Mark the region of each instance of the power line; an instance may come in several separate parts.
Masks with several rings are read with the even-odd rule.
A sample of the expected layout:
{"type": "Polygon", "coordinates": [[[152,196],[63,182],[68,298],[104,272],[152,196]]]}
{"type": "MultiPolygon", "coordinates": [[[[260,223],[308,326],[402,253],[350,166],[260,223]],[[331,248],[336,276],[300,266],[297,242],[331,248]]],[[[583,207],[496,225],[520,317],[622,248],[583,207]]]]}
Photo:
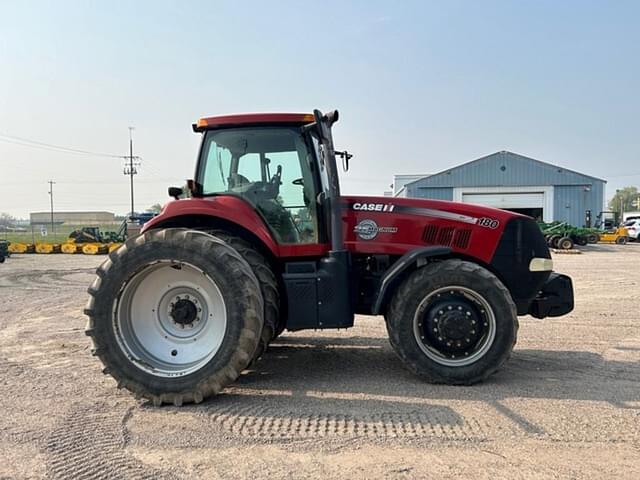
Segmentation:
{"type": "Polygon", "coordinates": [[[134,129],[134,127],[128,127],[129,131],[129,165],[124,167],[123,173],[130,176],[130,195],[131,211],[131,215],[134,215],[134,177],[137,173],[136,166],[140,166],[139,162],[134,163],[134,158],[139,161],[139,157],[133,157],[133,147],[132,132],[134,129]]]}
{"type": "Polygon", "coordinates": [[[34,148],[38,148],[51,151],[56,151],[62,153],[71,153],[103,157],[114,158],[124,158],[124,156],[105,153],[103,152],[95,152],[86,150],[47,143],[21,137],[5,134],[0,131],[0,141],[26,147],[34,148]]]}

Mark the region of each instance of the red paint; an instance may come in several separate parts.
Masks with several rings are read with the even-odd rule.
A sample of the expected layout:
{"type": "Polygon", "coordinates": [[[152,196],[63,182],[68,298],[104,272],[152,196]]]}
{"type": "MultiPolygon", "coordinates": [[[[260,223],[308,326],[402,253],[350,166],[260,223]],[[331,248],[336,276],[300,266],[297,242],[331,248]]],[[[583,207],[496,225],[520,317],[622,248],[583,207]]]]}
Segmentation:
{"type": "Polygon", "coordinates": [[[164,206],[160,214],[144,224],[143,231],[153,228],[161,228],[170,222],[185,216],[200,215],[220,218],[239,225],[250,231],[259,238],[266,247],[276,256],[280,256],[280,250],[263,221],[250,204],[239,198],[232,196],[214,196],[202,198],[194,198],[171,201],[164,206]]]}
{"type": "Polygon", "coordinates": [[[247,113],[243,114],[221,115],[199,119],[196,125],[196,130],[199,131],[221,127],[262,124],[280,124],[284,123],[297,124],[307,124],[313,122],[314,118],[313,114],[297,113],[247,113]]]}
{"type": "Polygon", "coordinates": [[[354,253],[367,254],[382,254],[401,255],[415,248],[427,245],[422,238],[426,225],[436,225],[441,228],[446,227],[472,230],[468,248],[462,249],[452,246],[453,251],[479,259],[486,263],[490,262],[505,225],[508,220],[519,215],[514,213],[492,208],[470,204],[444,201],[405,198],[342,196],[342,204],[367,203],[393,205],[395,210],[388,212],[354,210],[353,207],[345,207],[343,215],[343,225],[346,248],[354,253]],[[474,224],[435,217],[427,214],[401,213],[398,207],[409,207],[427,209],[463,215],[476,218],[490,218],[499,221],[498,227],[493,229],[474,224]],[[374,220],[379,227],[396,227],[397,233],[379,233],[371,240],[362,240],[353,229],[363,220],[374,220]]]}
{"type": "MultiPolygon", "coordinates": [[[[462,249],[452,245],[453,251],[490,263],[504,227],[508,220],[520,215],[510,212],[471,204],[431,200],[379,197],[342,196],[342,202],[345,206],[343,213],[343,220],[345,247],[354,254],[378,254],[401,255],[415,248],[427,246],[422,236],[427,225],[436,225],[441,228],[448,227],[471,230],[471,237],[467,248],[462,249]],[[422,213],[401,212],[402,207],[420,208],[463,215],[475,218],[487,218],[499,221],[498,227],[494,229],[475,224],[440,218],[422,213]],[[353,229],[363,220],[373,220],[380,227],[393,227],[398,229],[395,233],[380,232],[372,240],[362,240],[353,229]],[[346,206],[355,202],[393,205],[394,209],[390,212],[354,210],[352,206],[346,206]]],[[[223,195],[204,198],[196,198],[173,201],[165,205],[161,214],[145,224],[143,231],[152,228],[160,228],[179,217],[187,215],[198,215],[218,217],[237,224],[250,231],[259,238],[274,256],[282,258],[307,257],[319,257],[325,255],[330,249],[330,244],[277,244],[262,219],[248,203],[237,197],[223,195]]]]}

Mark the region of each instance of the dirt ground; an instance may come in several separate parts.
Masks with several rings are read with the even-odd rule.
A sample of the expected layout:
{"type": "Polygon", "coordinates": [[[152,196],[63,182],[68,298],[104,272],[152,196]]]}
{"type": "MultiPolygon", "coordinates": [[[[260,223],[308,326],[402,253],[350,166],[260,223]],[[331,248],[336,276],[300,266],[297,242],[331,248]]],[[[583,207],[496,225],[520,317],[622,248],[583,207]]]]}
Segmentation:
{"type": "Polygon", "coordinates": [[[518,343],[510,363],[486,383],[471,387],[434,386],[422,382],[405,371],[389,346],[381,318],[359,318],[351,330],[286,334],[274,344],[259,365],[218,397],[195,406],[156,408],[119,390],[112,379],[101,374],[101,364],[90,355],[89,339],[84,335],[86,290],[100,257],[15,255],[0,267],[0,478],[105,479],[224,478],[459,478],[640,478],[640,273],[640,244],[621,246],[592,246],[580,255],[555,255],[556,269],[574,277],[577,309],[563,318],[540,320],[522,317],[518,343]]]}

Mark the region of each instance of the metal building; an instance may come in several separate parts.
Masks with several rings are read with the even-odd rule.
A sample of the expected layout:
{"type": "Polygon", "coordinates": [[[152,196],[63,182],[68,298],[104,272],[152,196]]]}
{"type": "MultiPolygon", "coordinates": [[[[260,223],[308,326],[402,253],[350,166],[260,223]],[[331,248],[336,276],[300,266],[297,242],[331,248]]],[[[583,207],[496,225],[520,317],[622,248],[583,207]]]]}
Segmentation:
{"type": "Polygon", "coordinates": [[[605,207],[605,180],[571,170],[507,151],[501,151],[406,184],[399,194],[407,197],[449,200],[480,204],[514,211],[547,221],[565,221],[577,227],[585,224],[586,211],[591,211],[592,222],[605,207]]]}

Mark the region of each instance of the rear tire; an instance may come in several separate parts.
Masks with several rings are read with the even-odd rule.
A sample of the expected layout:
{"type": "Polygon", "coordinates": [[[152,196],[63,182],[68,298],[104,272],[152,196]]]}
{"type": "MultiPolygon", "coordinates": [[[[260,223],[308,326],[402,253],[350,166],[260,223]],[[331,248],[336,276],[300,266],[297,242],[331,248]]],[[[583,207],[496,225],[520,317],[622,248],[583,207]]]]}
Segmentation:
{"type": "Polygon", "coordinates": [[[390,343],[397,354],[409,370],[430,382],[460,385],[469,385],[483,381],[499,369],[508,359],[516,342],[518,326],[516,309],[509,292],[499,279],[487,270],[474,263],[453,259],[430,264],[411,273],[397,289],[391,302],[386,317],[390,343]]]}
{"type": "Polygon", "coordinates": [[[223,230],[212,230],[210,233],[223,240],[235,249],[245,259],[252,269],[259,282],[262,295],[264,302],[264,324],[259,347],[256,352],[255,361],[266,351],[268,344],[280,334],[285,329],[284,319],[280,318],[280,298],[277,281],[271,267],[264,256],[260,253],[248,242],[223,230]]]}
{"type": "Polygon", "coordinates": [[[627,237],[621,236],[622,237],[617,237],[615,241],[616,244],[620,244],[623,245],[627,243],[627,237]]]}
{"type": "Polygon", "coordinates": [[[119,388],[126,388],[137,396],[151,400],[154,404],[200,402],[205,398],[216,394],[226,385],[234,381],[251,361],[257,348],[263,325],[263,303],[258,281],[248,264],[237,251],[220,239],[203,232],[183,229],[151,230],[129,240],[109,256],[97,270],[97,276],[89,290],[90,298],[85,312],[89,317],[86,333],[94,342],[93,354],[98,356],[106,368],[102,371],[116,378],[119,388]]]}

